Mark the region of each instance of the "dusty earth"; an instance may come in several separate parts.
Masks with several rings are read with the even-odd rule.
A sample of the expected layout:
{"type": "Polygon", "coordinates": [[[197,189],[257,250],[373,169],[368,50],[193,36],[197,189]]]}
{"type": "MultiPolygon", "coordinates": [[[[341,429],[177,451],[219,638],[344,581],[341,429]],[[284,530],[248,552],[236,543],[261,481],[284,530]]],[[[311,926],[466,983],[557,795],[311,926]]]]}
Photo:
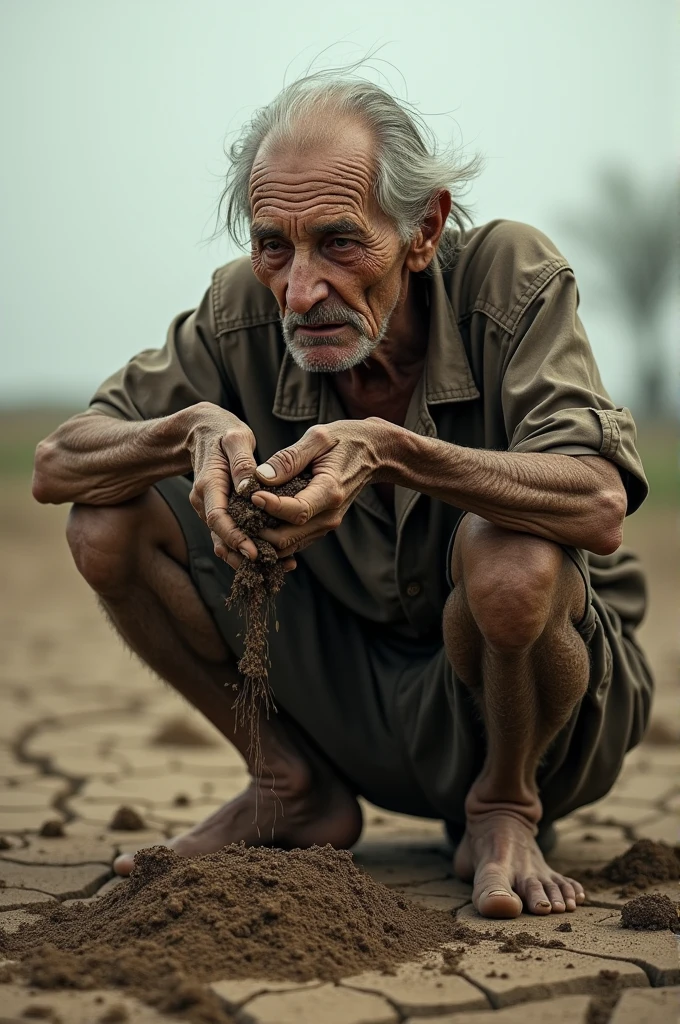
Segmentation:
{"type": "MultiPolygon", "coordinates": [[[[213,729],[139,665],[109,631],[88,589],[71,566],[63,538],[64,509],[39,508],[31,501],[25,480],[4,480],[0,495],[0,541],[3,573],[0,625],[0,873],[0,928],[12,930],[35,917],[33,905],[47,901],[95,900],[112,886],[130,884],[113,878],[110,864],[117,851],[149,845],[194,823],[244,786],[240,759],[213,729]],[[118,824],[144,825],[140,831],[111,830],[108,826],[121,805],[136,813],[119,815],[118,824]]],[[[640,932],[620,928],[620,887],[593,892],[591,902],[567,918],[530,918],[504,923],[505,944],[481,937],[449,971],[445,954],[398,968],[394,974],[359,974],[338,984],[231,981],[215,982],[213,989],[240,1024],[391,1024],[429,1020],[445,1024],[526,1024],[671,1022],[677,1020],[680,973],[676,940],[670,931],[640,932]],[[521,931],[535,939],[536,946],[512,940],[521,931]],[[564,946],[545,948],[556,937],[564,946]]],[[[650,738],[628,757],[618,784],[606,799],[561,822],[555,866],[574,874],[597,868],[641,837],[677,842],[680,804],[677,619],[677,516],[671,508],[651,508],[630,520],[626,540],[644,555],[650,578],[653,605],[643,632],[660,683],[650,738]]],[[[439,823],[394,815],[366,805],[366,831],[355,852],[357,862],[378,879],[416,902],[456,912],[459,922],[482,933],[487,927],[469,904],[470,888],[450,876],[450,855],[439,823]]],[[[0,986],[0,1024],[37,1019],[73,1024],[128,1020],[142,1024],[174,1020],[113,991],[64,992],[34,991],[15,983],[0,986]]],[[[678,901],[678,884],[666,882],[651,889],[678,901]]]]}

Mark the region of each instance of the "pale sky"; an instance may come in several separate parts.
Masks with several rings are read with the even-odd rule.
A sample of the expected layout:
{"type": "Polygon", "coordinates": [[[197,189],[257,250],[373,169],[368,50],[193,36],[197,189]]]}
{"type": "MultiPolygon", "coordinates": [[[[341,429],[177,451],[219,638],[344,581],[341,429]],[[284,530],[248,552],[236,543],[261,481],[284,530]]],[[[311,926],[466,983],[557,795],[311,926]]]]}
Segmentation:
{"type": "Polygon", "coordinates": [[[208,244],[224,164],[223,139],[248,117],[325,48],[344,41],[331,52],[338,60],[355,57],[372,46],[385,44],[379,55],[401,72],[385,67],[394,88],[434,116],[430,122],[441,138],[453,137],[486,156],[486,168],[470,192],[478,224],[498,216],[527,221],[551,235],[575,266],[582,297],[582,315],[608,385],[619,404],[635,395],[626,324],[597,294],[588,263],[565,230],[565,221],[592,203],[598,167],[615,163],[625,165],[653,188],[677,166],[678,141],[673,132],[677,16],[673,0],[572,0],[561,4],[535,0],[457,0],[380,4],[353,0],[331,5],[315,0],[234,2],[207,0],[0,0],[0,129],[4,155],[0,165],[0,342],[2,349],[0,404],[45,400],[85,402],[98,383],[140,349],[161,345],[172,316],[199,303],[214,268],[235,255],[225,239],[208,244]]]}

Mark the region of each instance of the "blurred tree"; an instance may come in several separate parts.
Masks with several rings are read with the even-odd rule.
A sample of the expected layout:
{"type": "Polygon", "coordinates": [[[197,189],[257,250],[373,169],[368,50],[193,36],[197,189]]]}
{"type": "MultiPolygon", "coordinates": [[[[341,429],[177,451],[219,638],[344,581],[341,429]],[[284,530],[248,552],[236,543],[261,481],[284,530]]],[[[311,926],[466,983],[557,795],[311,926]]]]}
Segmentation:
{"type": "Polygon", "coordinates": [[[677,183],[651,189],[622,168],[609,168],[600,173],[596,204],[589,213],[572,217],[565,227],[574,238],[586,244],[590,254],[606,273],[609,293],[622,305],[631,327],[640,393],[640,413],[649,418],[662,418],[668,411],[667,368],[662,319],[665,301],[675,283],[679,241],[679,216],[677,183]]]}

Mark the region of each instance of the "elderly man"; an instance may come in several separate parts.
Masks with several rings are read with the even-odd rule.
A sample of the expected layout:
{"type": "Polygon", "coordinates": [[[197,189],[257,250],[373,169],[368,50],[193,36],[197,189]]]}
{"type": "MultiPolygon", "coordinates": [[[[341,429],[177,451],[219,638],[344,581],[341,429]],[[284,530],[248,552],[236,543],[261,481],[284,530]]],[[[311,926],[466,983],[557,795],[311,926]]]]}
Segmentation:
{"type": "MultiPolygon", "coordinates": [[[[306,470],[312,479],[296,498],[256,491],[251,500],[282,521],[263,533],[290,572],[276,603],[280,629],[270,636],[270,678],[279,712],[259,725],[266,767],[263,777],[171,845],[182,855],[204,854],[231,842],[352,846],[362,829],[359,795],[386,809],[443,820],[456,844],[454,871],[474,883],[474,904],[489,918],[571,911],[585,898],[581,884],[552,870],[545,861],[554,820],[605,794],[645,728],[653,683],[634,634],[645,609],[644,583],[636,558],[619,550],[623,521],[645,498],[646,486],[629,411],[614,406],[604,389],[577,311],[578,293],[571,267],[544,234],[508,220],[468,229],[457,196],[468,171],[437,150],[416,116],[379,88],[353,79],[323,75],[296,82],[253,118],[235,145],[224,198],[230,230],[248,225],[252,253],[219,269],[199,307],[173,321],[164,349],[143,351],[99,389],[88,411],[69,420],[38,447],[33,491],[40,502],[74,502],[67,537],[76,563],[129,647],[213,722],[249,762],[249,737],[232,710],[243,622],[224,607],[235,567],[258,552],[228,515],[228,496],[252,475],[277,485],[306,470]]],[[[128,873],[133,856],[122,855],[116,870],[128,873]]]]}

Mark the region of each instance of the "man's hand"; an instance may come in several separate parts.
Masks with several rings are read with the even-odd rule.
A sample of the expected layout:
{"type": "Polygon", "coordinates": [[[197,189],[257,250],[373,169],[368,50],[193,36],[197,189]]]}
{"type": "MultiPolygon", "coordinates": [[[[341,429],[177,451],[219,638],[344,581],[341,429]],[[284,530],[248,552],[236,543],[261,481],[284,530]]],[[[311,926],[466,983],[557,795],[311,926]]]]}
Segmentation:
{"type": "Polygon", "coordinates": [[[216,554],[233,568],[237,568],[243,556],[252,559],[257,558],[257,549],[253,541],[239,529],[227,510],[228,502],[232,487],[237,488],[255,473],[256,464],[253,456],[256,440],[249,426],[232,414],[205,402],[200,416],[188,439],[188,445],[194,472],[194,483],[190,496],[190,502],[197,513],[210,530],[216,554]]]}
{"type": "Polygon", "coordinates": [[[318,424],[308,429],[299,442],[278,452],[257,469],[256,476],[268,485],[281,485],[306,470],[311,471],[312,479],[306,488],[293,497],[281,497],[266,491],[257,491],[251,497],[252,503],[289,524],[262,531],[261,536],[276,548],[280,558],[287,558],[339,526],[348,508],[365,485],[377,479],[382,465],[382,449],[388,434],[386,421],[372,417],[364,420],[341,420],[326,424],[318,424]]]}

